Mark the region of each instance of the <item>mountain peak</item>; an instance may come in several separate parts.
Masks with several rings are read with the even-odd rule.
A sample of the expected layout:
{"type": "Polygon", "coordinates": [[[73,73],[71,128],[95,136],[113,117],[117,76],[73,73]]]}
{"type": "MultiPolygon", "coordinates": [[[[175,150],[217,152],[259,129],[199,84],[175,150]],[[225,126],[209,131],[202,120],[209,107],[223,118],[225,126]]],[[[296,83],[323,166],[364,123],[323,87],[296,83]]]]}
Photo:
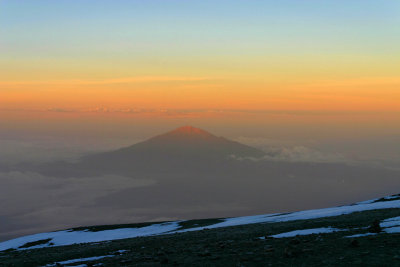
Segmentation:
{"type": "Polygon", "coordinates": [[[221,142],[222,138],[216,136],[202,129],[187,125],[188,126],[183,126],[175,129],[166,133],[156,136],[147,141],[156,142],[167,143],[171,144],[184,143],[190,142],[188,143],[211,142],[221,142]]]}
{"type": "Polygon", "coordinates": [[[168,170],[187,168],[202,168],[229,159],[232,154],[238,157],[263,157],[265,153],[255,148],[221,137],[216,136],[204,130],[191,126],[182,126],[171,131],[151,138],[145,141],[117,150],[88,156],[83,160],[97,167],[102,166],[108,170],[113,169],[120,170],[125,169],[131,171],[160,169],[168,170]]]}
{"type": "Polygon", "coordinates": [[[198,128],[188,125],[185,126],[183,126],[171,131],[168,133],[166,134],[173,135],[184,135],[201,136],[211,136],[213,135],[208,132],[199,128],[198,128]]]}

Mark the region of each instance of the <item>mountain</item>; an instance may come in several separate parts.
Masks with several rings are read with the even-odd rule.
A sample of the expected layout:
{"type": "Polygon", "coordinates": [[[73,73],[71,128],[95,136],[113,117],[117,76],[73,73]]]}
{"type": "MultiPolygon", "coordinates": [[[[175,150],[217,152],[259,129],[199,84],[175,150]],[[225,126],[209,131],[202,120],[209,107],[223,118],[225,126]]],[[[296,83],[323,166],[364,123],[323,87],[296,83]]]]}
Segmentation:
{"type": "Polygon", "coordinates": [[[193,168],[207,168],[215,165],[222,164],[226,161],[233,155],[237,157],[251,157],[258,158],[264,156],[264,152],[255,148],[229,140],[223,137],[218,137],[204,130],[190,126],[184,126],[168,132],[154,137],[142,142],[114,151],[90,155],[82,158],[81,165],[87,167],[92,166],[103,171],[122,170],[126,169],[134,171],[143,170],[171,170],[175,170],[193,168]]]}
{"type": "MultiPolygon", "coordinates": [[[[201,218],[239,216],[250,214],[282,212],[339,205],[351,203],[363,198],[368,199],[380,194],[395,193],[400,184],[398,171],[366,166],[335,163],[292,162],[263,160],[239,160],[228,157],[232,154],[240,156],[262,156],[264,152],[239,144],[192,127],[183,127],[131,146],[114,151],[86,156],[78,163],[61,162],[39,166],[35,169],[27,169],[28,175],[32,173],[51,178],[49,186],[36,192],[57,196],[53,191],[53,184],[61,183],[67,185],[66,190],[57,189],[63,197],[64,202],[49,203],[62,215],[48,220],[66,225],[72,225],[78,221],[90,224],[101,223],[109,223],[109,218],[124,218],[132,216],[148,221],[160,218],[201,218]],[[70,216],[73,212],[86,214],[88,208],[99,217],[70,216]],[[70,194],[70,185],[80,188],[78,194],[70,194]],[[77,203],[85,203],[85,205],[73,207],[77,203]],[[118,185],[115,190],[109,185],[118,185]],[[64,209],[71,213],[62,214],[64,209]]],[[[24,215],[26,219],[33,217],[47,232],[46,224],[33,213],[25,216],[25,207],[16,219],[24,215]]],[[[43,216],[52,217],[50,213],[43,216]]]]}
{"type": "Polygon", "coordinates": [[[6,266],[78,266],[141,266],[154,266],[165,265],[188,266],[243,266],[243,261],[248,266],[399,266],[398,241],[400,230],[400,194],[390,196],[338,207],[301,211],[289,213],[256,215],[240,217],[127,224],[89,226],[25,236],[0,243],[0,261],[6,266]]]}

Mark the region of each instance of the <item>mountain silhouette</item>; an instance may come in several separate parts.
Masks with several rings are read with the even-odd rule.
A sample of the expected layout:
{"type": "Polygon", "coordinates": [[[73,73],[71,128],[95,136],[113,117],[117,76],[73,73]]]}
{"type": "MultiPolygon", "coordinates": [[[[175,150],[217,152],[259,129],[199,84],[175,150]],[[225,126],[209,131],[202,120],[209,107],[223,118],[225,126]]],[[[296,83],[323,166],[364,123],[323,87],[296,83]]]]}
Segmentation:
{"type": "Polygon", "coordinates": [[[190,126],[184,126],[168,132],[154,137],[142,142],[123,148],[114,151],[90,155],[83,157],[80,164],[105,171],[118,170],[130,170],[134,171],[143,170],[151,170],[184,169],[196,167],[208,167],[229,160],[230,156],[243,157],[260,157],[264,156],[264,152],[255,148],[229,140],[223,137],[218,137],[204,130],[190,126]]]}
{"type": "MultiPolygon", "coordinates": [[[[108,211],[113,210],[137,216],[149,216],[186,218],[211,217],[222,217],[267,212],[289,211],[326,206],[336,203],[338,194],[342,196],[345,202],[356,201],[357,191],[367,197],[375,193],[393,190],[398,183],[398,172],[360,165],[352,165],[340,163],[293,162],[273,160],[238,160],[229,156],[234,155],[241,157],[262,157],[265,153],[253,148],[212,134],[192,126],[185,126],[133,145],[113,151],[84,156],[78,163],[64,162],[56,162],[35,166],[26,166],[23,170],[28,173],[38,173],[44,176],[59,178],[90,179],[90,189],[88,195],[93,194],[105,179],[121,176],[126,179],[154,181],[149,186],[130,186],[128,182],[125,189],[115,191],[111,187],[109,192],[96,198],[93,202],[85,204],[85,208],[90,207],[101,207],[108,211]],[[92,178],[99,178],[97,185],[92,178]]],[[[69,194],[68,187],[66,193],[59,197],[69,194]]],[[[116,178],[115,183],[121,183],[116,178]]],[[[49,184],[49,189],[54,185],[49,184]]]]}

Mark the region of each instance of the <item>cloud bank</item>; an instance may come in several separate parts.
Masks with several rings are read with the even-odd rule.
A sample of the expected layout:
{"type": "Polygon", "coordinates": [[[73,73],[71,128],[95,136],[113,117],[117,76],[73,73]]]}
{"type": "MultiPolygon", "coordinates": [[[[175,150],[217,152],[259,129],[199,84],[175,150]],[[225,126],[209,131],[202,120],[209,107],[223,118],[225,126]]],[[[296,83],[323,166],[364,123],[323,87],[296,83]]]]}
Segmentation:
{"type": "Polygon", "coordinates": [[[276,161],[299,162],[314,162],[318,163],[349,162],[350,160],[338,153],[337,154],[331,153],[323,153],[319,151],[303,146],[288,147],[290,148],[284,147],[281,148],[277,147],[272,147],[268,149],[263,149],[266,153],[265,157],[260,158],[244,157],[237,157],[232,154],[232,158],[239,160],[243,160],[262,161],[264,160],[269,161],[276,161]]]}
{"type": "MultiPolygon", "coordinates": [[[[83,225],[85,221],[93,223],[98,217],[99,222],[105,221],[113,219],[115,222],[115,217],[110,218],[107,214],[115,216],[115,211],[111,212],[100,208],[94,210],[92,206],[97,198],[125,189],[152,186],[156,184],[155,180],[127,177],[116,175],[105,175],[97,177],[69,178],[57,178],[45,176],[38,173],[28,172],[13,171],[11,172],[0,172],[0,240],[10,237],[31,232],[40,231],[44,225],[51,225],[56,229],[76,224],[83,225]]],[[[127,218],[136,219],[132,214],[126,211],[120,211],[121,219],[127,218]]]]}

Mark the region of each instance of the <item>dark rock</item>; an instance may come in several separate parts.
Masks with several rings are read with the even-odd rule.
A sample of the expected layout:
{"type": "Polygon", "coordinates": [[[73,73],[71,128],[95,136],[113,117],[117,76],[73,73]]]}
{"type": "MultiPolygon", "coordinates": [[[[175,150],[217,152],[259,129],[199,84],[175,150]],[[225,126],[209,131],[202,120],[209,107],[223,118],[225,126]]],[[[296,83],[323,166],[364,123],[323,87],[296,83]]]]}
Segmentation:
{"type": "Polygon", "coordinates": [[[164,257],[165,258],[161,258],[160,261],[161,264],[168,264],[169,261],[168,258],[164,257]]]}
{"type": "Polygon", "coordinates": [[[214,256],[210,259],[213,260],[218,260],[222,257],[218,256],[214,256]]]}
{"type": "Polygon", "coordinates": [[[351,247],[359,247],[359,241],[355,239],[353,239],[352,241],[351,239],[350,246],[351,247]]]}
{"type": "Polygon", "coordinates": [[[199,253],[198,252],[198,256],[202,257],[211,256],[211,253],[207,250],[204,251],[199,253]]]}
{"type": "Polygon", "coordinates": [[[286,247],[284,251],[284,255],[286,258],[290,258],[297,257],[300,253],[300,251],[296,249],[294,249],[290,247],[286,247]]]}
{"type": "Polygon", "coordinates": [[[293,240],[292,238],[289,242],[290,245],[297,245],[301,243],[301,241],[299,239],[295,238],[293,240]]]}
{"type": "Polygon", "coordinates": [[[158,251],[157,254],[157,256],[165,256],[165,253],[162,251],[158,251]]]}
{"type": "Polygon", "coordinates": [[[368,229],[370,231],[368,232],[375,233],[380,233],[382,230],[382,228],[381,228],[379,220],[374,220],[368,229]]]}
{"type": "Polygon", "coordinates": [[[284,256],[287,258],[293,257],[293,253],[292,253],[291,249],[287,248],[285,248],[284,252],[284,256]]]}

